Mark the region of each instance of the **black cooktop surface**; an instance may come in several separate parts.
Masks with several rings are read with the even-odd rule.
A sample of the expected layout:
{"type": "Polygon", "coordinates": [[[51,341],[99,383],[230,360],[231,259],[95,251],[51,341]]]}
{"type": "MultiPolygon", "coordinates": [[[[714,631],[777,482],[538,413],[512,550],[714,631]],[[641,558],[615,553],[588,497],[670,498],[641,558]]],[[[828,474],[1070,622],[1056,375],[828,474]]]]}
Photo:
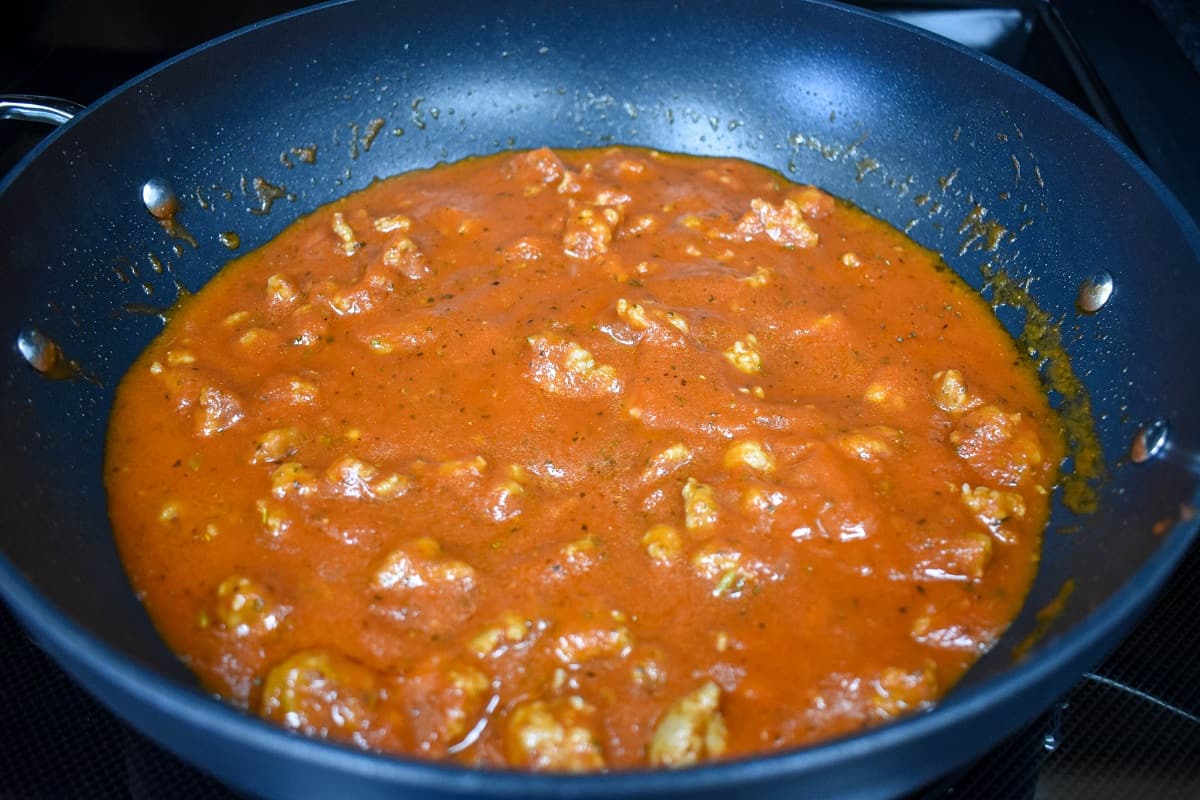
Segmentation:
{"type": "MultiPolygon", "coordinates": [[[[1084,678],[1052,708],[977,762],[916,794],[916,798],[1200,798],[1200,548],[1195,546],[1144,621],[1104,664],[1084,678]]],[[[1196,218],[1200,220],[1200,160],[1192,155],[1200,136],[1200,4],[1179,0],[1111,3],[1029,2],[861,3],[975,47],[1029,74],[1089,113],[1130,145],[1164,180],[1196,218]]],[[[0,605],[0,799],[25,800],[62,797],[228,799],[236,795],[129,728],[73,684],[28,638],[0,605]]],[[[117,0],[103,4],[71,0],[53,0],[6,8],[7,24],[0,29],[0,92],[54,94],[85,103],[179,51],[237,27],[305,4],[280,0],[250,0],[236,4],[165,4],[143,0],[117,0]]],[[[46,133],[38,125],[0,124],[0,171],[7,170],[46,133]]]]}

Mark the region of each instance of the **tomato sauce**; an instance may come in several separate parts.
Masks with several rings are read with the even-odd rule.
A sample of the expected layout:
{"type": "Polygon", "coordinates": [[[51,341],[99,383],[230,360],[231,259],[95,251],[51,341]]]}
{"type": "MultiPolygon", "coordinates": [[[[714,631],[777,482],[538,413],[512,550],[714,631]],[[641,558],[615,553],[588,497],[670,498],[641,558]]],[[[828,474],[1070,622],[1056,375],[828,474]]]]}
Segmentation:
{"type": "Polygon", "coordinates": [[[386,179],[304,217],[267,245],[234,261],[180,308],[120,384],[109,433],[106,476],[113,525],[130,578],[166,641],[214,693],[290,729],[374,749],[483,765],[574,771],[684,765],[816,742],[930,707],[1000,635],[1020,607],[1034,574],[1063,442],[1036,374],[982,301],[931,253],[855,207],[748,162],[613,148],[499,154],[386,179]]]}

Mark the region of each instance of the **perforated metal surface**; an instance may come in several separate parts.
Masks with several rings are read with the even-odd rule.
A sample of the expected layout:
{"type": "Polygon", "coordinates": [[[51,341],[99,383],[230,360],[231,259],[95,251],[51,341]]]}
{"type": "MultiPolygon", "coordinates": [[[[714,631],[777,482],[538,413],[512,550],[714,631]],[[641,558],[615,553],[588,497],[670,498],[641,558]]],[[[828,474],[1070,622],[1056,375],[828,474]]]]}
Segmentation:
{"type": "Polygon", "coordinates": [[[1194,612],[1200,605],[1200,548],[1194,548],[1138,629],[1101,667],[1081,680],[1064,698],[1037,721],[995,749],[990,755],[928,797],[938,797],[1089,798],[1094,800],[1200,798],[1200,685],[1194,677],[1200,662],[1200,617],[1194,612]]]}

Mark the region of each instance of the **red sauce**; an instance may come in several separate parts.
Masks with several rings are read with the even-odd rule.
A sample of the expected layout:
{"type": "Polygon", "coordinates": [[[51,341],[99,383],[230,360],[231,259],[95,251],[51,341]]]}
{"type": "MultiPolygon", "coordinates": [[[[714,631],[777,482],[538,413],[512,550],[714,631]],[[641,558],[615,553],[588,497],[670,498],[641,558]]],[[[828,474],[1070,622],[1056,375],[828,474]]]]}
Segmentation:
{"type": "Polygon", "coordinates": [[[1019,609],[1034,574],[1062,444],[1058,425],[1031,369],[984,303],[931,253],[858,209],[750,163],[620,149],[500,154],[385,180],[299,220],[271,243],[234,261],[180,308],[122,382],[112,418],[106,475],[113,523],[128,573],[167,642],[214,692],[292,729],[386,751],[532,769],[588,770],[681,765],[815,742],[931,706],[996,639],[1019,609]]]}

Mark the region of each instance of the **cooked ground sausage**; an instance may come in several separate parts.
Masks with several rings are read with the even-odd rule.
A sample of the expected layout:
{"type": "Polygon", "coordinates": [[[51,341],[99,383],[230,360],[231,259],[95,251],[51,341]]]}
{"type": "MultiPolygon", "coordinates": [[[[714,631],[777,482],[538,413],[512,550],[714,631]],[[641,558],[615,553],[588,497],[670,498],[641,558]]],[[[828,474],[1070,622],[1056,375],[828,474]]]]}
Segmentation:
{"type": "Polygon", "coordinates": [[[980,298],[904,235],[835,198],[745,162],[616,149],[502,154],[389,179],[318,210],[227,268],[180,308],[120,385],[109,436],[107,483],[114,526],[129,574],[166,639],[213,690],[294,730],[387,751],[536,770],[579,771],[688,764],[808,743],[929,707],[1005,629],[1031,583],[1063,443],[1036,376],[980,298]]]}

